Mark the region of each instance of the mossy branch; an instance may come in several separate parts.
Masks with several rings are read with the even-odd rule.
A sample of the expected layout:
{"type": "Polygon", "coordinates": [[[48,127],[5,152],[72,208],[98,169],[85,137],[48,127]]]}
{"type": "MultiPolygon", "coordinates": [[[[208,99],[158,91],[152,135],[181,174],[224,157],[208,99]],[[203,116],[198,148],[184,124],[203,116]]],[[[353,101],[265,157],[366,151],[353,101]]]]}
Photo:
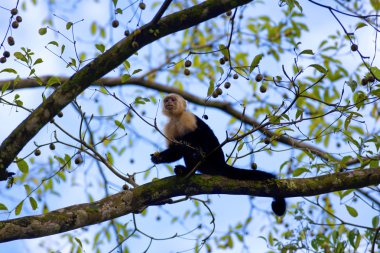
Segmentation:
{"type": "Polygon", "coordinates": [[[266,197],[280,196],[285,197],[312,196],[341,190],[356,189],[368,186],[380,184],[380,168],[369,169],[338,173],[315,177],[280,180],[250,181],[229,179],[220,176],[196,175],[188,179],[173,177],[169,177],[154,181],[130,190],[123,191],[95,202],[70,206],[41,215],[23,217],[0,222],[0,242],[22,239],[35,238],[51,235],[99,223],[132,213],[140,212],[149,206],[160,204],[170,203],[170,198],[181,196],[191,196],[205,194],[219,194],[246,195],[266,197]]]}

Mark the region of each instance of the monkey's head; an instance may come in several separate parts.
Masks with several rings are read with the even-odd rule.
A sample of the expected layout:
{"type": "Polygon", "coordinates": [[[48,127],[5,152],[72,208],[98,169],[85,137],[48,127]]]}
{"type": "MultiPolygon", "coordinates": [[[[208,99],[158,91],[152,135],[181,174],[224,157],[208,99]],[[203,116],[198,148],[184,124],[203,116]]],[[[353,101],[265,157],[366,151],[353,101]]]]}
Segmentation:
{"type": "Polygon", "coordinates": [[[179,95],[171,93],[166,96],[163,101],[163,110],[162,110],[165,115],[169,117],[178,116],[180,116],[186,109],[186,102],[184,98],[183,98],[179,95]]]}

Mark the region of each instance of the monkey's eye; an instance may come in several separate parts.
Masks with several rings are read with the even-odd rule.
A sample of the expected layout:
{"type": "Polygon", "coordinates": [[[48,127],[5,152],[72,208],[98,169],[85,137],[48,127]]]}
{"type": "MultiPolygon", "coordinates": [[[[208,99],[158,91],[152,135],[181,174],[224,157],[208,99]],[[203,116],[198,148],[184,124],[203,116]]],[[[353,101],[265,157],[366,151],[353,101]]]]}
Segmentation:
{"type": "Polygon", "coordinates": [[[170,102],[175,102],[176,100],[176,98],[172,97],[168,97],[164,99],[164,103],[166,103],[172,101],[170,102]]]}

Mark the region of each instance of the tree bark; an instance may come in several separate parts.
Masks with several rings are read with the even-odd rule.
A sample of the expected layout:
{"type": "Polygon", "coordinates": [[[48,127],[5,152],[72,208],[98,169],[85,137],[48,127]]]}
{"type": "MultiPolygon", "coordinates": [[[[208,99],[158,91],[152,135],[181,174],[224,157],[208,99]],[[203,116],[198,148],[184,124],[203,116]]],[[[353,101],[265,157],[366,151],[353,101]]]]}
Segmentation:
{"type": "Polygon", "coordinates": [[[359,170],[348,172],[336,173],[317,177],[297,179],[255,181],[235,180],[219,176],[195,175],[188,179],[173,177],[169,177],[151,182],[133,189],[124,191],[92,203],[88,203],[70,206],[41,215],[23,217],[0,222],[0,242],[5,242],[13,240],[36,238],[60,233],[102,222],[132,213],[140,212],[149,206],[170,203],[170,198],[181,196],[190,196],[204,194],[218,194],[247,195],[265,197],[285,197],[312,196],[341,190],[356,189],[372,185],[380,185],[380,167],[371,169],[359,170]]]}

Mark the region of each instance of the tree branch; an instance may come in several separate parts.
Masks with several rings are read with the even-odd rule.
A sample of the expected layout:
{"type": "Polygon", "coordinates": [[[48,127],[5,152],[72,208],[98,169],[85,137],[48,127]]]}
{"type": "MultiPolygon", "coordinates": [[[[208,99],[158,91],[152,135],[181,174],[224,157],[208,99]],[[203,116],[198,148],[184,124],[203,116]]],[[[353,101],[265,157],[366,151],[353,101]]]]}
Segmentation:
{"type": "Polygon", "coordinates": [[[97,80],[118,66],[141,48],[165,36],[188,28],[213,18],[231,9],[251,2],[253,0],[238,0],[234,1],[220,0],[209,0],[202,3],[181,11],[166,16],[161,19],[155,24],[149,23],[136,30],[129,36],[120,41],[104,53],[100,55],[73,75],[64,83],[60,86],[39,106],[3,141],[0,147],[0,180],[6,180],[8,175],[6,170],[21,150],[41,129],[45,125],[60,111],[88,87],[97,80]],[[152,31],[159,31],[159,33],[152,33],[152,31]]]}
{"type": "Polygon", "coordinates": [[[173,177],[169,177],[146,184],[133,189],[124,191],[102,199],[96,202],[76,205],[64,208],[41,215],[29,216],[0,222],[0,242],[22,239],[42,237],[72,230],[112,219],[132,213],[140,212],[148,206],[170,203],[170,198],[181,196],[190,196],[204,194],[219,194],[246,195],[266,197],[273,197],[277,196],[286,197],[310,196],[343,190],[353,189],[380,184],[380,168],[368,169],[332,174],[310,178],[279,180],[250,181],[229,179],[221,176],[195,175],[188,179],[173,177]]]}

